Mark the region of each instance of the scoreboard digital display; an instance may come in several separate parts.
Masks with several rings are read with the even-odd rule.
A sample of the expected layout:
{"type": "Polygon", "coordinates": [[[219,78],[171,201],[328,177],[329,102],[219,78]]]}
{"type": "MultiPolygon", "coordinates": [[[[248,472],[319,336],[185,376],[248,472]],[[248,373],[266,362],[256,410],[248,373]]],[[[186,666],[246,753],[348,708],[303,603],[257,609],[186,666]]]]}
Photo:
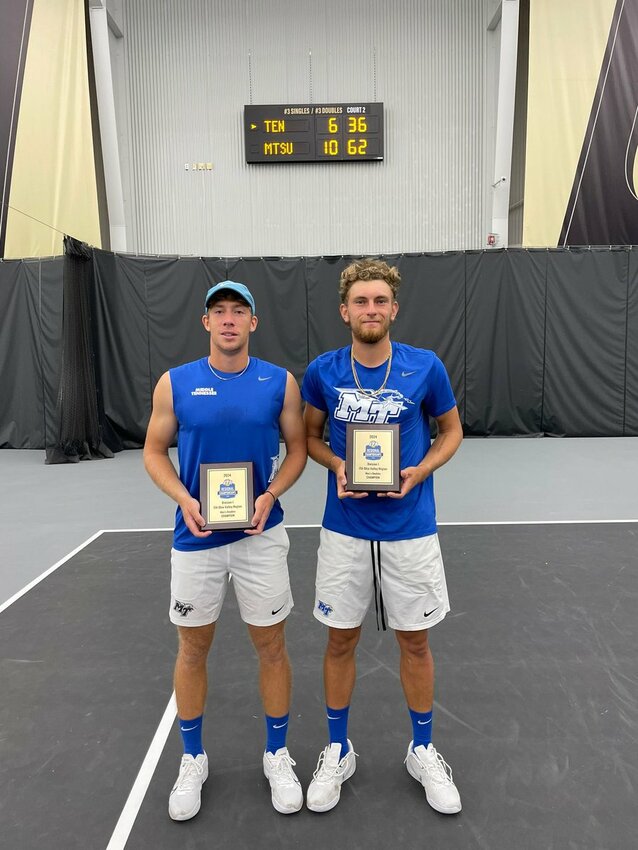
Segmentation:
{"type": "Polygon", "coordinates": [[[383,103],[349,103],[345,104],[271,105],[244,105],[244,127],[246,163],[333,162],[352,162],[370,160],[383,160],[384,150],[383,103]]]}

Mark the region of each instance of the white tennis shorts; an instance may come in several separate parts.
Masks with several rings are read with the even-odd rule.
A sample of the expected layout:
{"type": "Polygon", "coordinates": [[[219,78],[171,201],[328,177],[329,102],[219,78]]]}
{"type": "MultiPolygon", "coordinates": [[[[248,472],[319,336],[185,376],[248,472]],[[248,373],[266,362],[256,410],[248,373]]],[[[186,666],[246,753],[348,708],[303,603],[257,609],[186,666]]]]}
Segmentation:
{"type": "Polygon", "coordinates": [[[405,631],[414,631],[429,628],[442,620],[450,609],[443,563],[437,534],[419,538],[396,541],[372,541],[348,536],[322,528],[318,556],[314,616],[326,625],[336,628],[354,628],[360,626],[371,603],[376,599],[377,625],[405,631]]]}
{"type": "Polygon", "coordinates": [[[293,608],[287,561],[289,541],[285,526],[281,523],[259,535],[246,535],[244,539],[223,546],[188,552],[171,549],[171,600],[169,613],[170,621],[179,626],[201,626],[216,622],[220,614],[231,575],[242,621],[255,626],[273,625],[285,619],[293,608]]]}

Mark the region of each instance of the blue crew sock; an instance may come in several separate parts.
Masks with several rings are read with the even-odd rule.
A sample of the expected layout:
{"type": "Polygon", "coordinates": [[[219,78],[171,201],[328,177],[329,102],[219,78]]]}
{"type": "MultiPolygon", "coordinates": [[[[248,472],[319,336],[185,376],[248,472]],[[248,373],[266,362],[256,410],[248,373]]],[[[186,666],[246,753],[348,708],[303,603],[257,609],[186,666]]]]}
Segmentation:
{"type": "Polygon", "coordinates": [[[202,732],[203,714],[200,717],[189,720],[179,719],[179,727],[183,742],[184,754],[189,754],[195,757],[204,752],[202,744],[202,732]]]}
{"type": "Polygon", "coordinates": [[[333,709],[326,705],[330,744],[337,743],[341,744],[341,751],[340,758],[346,755],[349,749],[348,742],[347,727],[348,723],[349,705],[341,709],[333,709]]]}
{"type": "Polygon", "coordinates": [[[286,746],[286,738],[288,727],[289,713],[281,717],[274,717],[265,715],[267,734],[266,752],[274,754],[277,750],[286,746]]]}
{"type": "Polygon", "coordinates": [[[422,744],[427,749],[432,739],[432,709],[428,712],[417,712],[409,709],[413,727],[413,749],[422,744]]]}

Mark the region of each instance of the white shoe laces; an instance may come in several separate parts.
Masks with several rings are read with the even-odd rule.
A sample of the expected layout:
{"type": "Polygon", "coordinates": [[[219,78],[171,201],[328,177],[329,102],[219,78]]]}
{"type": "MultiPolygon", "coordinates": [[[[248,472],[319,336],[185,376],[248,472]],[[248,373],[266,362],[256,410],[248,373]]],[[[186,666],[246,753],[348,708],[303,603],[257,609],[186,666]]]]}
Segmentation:
{"type": "Polygon", "coordinates": [[[203,765],[198,762],[194,759],[182,760],[179,774],[174,793],[179,794],[188,794],[195,790],[196,781],[202,776],[204,770],[203,765]]]}
{"type": "MultiPolygon", "coordinates": [[[[330,782],[335,778],[340,778],[345,772],[347,765],[346,756],[343,756],[337,765],[333,766],[329,766],[326,761],[329,748],[327,748],[320,754],[317,767],[313,774],[313,780],[319,783],[326,783],[330,782]]],[[[356,756],[353,750],[350,750],[348,754],[351,753],[356,756]]]]}
{"type": "Polygon", "coordinates": [[[268,759],[272,768],[272,772],[276,777],[276,781],[282,785],[297,785],[297,780],[292,769],[297,764],[287,752],[278,755],[268,754],[268,759]]]}
{"type": "MultiPolygon", "coordinates": [[[[413,751],[409,754],[414,756],[433,781],[442,785],[453,785],[452,771],[450,767],[439,753],[433,748],[435,759],[431,762],[429,761],[425,762],[420,759],[417,754],[413,751]]],[[[409,757],[407,755],[405,762],[409,757]]]]}

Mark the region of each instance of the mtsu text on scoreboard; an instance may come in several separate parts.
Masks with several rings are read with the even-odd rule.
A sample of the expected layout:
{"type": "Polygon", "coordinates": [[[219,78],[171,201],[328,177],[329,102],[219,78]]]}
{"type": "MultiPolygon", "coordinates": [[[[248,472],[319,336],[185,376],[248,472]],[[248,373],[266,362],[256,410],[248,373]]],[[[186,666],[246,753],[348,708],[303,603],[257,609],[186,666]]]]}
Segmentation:
{"type": "Polygon", "coordinates": [[[384,152],[383,137],[383,103],[349,103],[343,104],[272,105],[245,105],[244,110],[244,126],[246,163],[335,162],[350,162],[383,159],[384,152]]]}

